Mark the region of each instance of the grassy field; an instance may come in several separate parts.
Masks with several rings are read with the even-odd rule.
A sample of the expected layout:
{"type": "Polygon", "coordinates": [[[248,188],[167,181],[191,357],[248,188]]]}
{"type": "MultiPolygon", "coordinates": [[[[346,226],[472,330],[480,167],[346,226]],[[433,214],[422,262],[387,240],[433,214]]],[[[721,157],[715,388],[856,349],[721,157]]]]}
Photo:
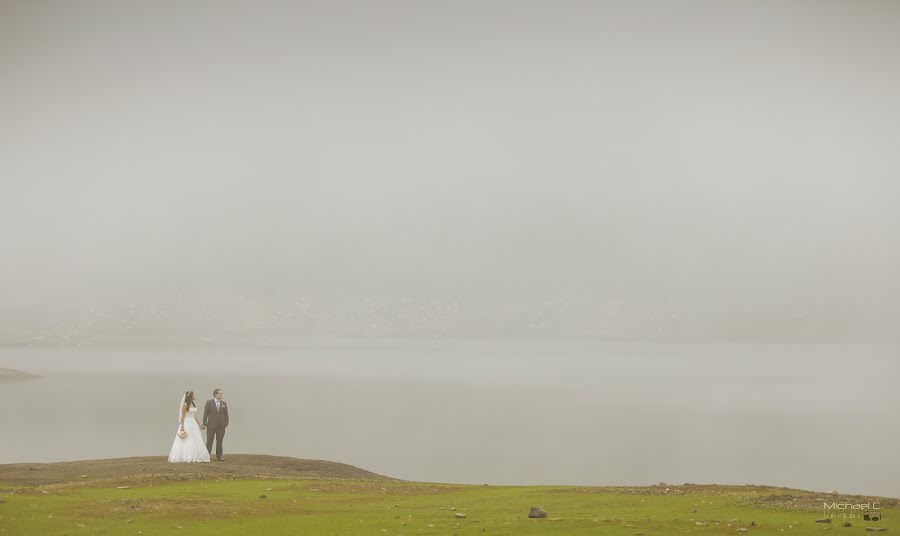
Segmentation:
{"type": "Polygon", "coordinates": [[[231,534],[392,535],[466,534],[521,535],[554,534],[603,534],[636,536],[657,534],[702,535],[731,534],[781,535],[818,535],[832,531],[842,534],[867,534],[866,527],[879,527],[893,533],[900,525],[900,507],[895,499],[881,499],[885,519],[868,523],[859,518],[847,519],[853,526],[841,527],[845,519],[836,518],[829,524],[815,522],[823,516],[823,501],[858,502],[864,499],[780,488],[749,486],[663,485],[643,487],[499,486],[454,485],[381,480],[313,479],[228,479],[128,483],[124,481],[65,482],[28,486],[0,484],[0,534],[6,535],[161,534],[220,535],[231,534]],[[540,506],[549,514],[546,519],[528,519],[529,507],[540,506]]]}

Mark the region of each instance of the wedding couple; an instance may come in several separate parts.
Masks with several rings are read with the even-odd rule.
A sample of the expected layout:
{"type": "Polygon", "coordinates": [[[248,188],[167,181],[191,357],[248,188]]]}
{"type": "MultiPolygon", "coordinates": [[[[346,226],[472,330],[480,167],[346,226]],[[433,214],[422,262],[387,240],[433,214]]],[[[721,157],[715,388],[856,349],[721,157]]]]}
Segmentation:
{"type": "Polygon", "coordinates": [[[168,460],[173,463],[184,462],[210,462],[214,439],[216,443],[216,456],[218,461],[224,461],[222,443],[225,431],[229,421],[228,408],[222,397],[222,389],[215,389],[213,393],[213,399],[206,401],[202,422],[197,418],[194,391],[188,391],[183,395],[179,410],[179,426],[168,460]],[[201,433],[203,429],[207,429],[207,437],[205,445],[201,433]]]}

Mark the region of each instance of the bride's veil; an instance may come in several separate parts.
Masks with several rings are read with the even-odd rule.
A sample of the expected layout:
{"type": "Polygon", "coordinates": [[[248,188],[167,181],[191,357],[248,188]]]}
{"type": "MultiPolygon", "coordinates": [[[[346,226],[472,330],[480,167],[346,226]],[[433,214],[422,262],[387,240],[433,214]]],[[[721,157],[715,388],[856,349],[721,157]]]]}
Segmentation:
{"type": "Polygon", "coordinates": [[[181,415],[182,409],[184,406],[186,398],[186,393],[182,396],[178,409],[178,423],[181,424],[181,420],[182,416],[181,415]]]}

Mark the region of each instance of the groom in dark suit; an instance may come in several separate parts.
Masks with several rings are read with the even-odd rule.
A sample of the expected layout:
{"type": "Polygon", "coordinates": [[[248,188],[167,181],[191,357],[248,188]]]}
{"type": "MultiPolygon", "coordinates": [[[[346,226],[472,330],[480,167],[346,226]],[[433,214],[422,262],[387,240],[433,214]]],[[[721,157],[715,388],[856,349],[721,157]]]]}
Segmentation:
{"type": "Polygon", "coordinates": [[[211,455],[214,438],[216,441],[216,457],[218,461],[223,461],[223,450],[222,443],[226,426],[227,428],[229,422],[228,407],[224,400],[222,400],[222,389],[215,389],[213,394],[214,398],[206,402],[203,417],[203,424],[207,430],[207,449],[211,455]]]}

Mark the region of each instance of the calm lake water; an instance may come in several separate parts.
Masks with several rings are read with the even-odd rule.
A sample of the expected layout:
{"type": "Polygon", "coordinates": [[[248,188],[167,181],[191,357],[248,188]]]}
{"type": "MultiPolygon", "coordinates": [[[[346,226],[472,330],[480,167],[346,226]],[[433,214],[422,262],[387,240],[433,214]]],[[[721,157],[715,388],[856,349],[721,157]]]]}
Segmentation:
{"type": "Polygon", "coordinates": [[[0,366],[43,375],[41,379],[0,383],[0,463],[39,462],[146,455],[167,455],[177,427],[177,405],[184,390],[196,389],[200,406],[220,386],[230,407],[231,423],[224,439],[227,453],[261,453],[338,461],[402,479],[456,483],[605,485],[671,483],[751,483],[900,497],[900,415],[900,347],[887,345],[717,344],[649,344],[546,340],[492,341],[464,340],[322,340],[179,344],[106,344],[102,347],[0,349],[0,366]]]}

